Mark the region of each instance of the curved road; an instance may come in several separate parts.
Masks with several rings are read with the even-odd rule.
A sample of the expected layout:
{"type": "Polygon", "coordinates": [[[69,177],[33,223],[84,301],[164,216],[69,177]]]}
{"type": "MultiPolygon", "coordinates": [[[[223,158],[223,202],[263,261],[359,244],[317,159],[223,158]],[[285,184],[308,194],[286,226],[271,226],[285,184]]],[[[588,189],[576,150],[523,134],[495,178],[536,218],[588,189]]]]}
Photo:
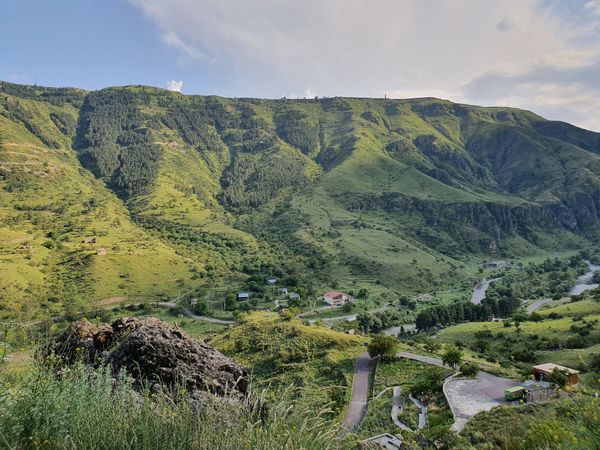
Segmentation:
{"type": "Polygon", "coordinates": [[[533,302],[528,307],[527,305],[526,311],[529,315],[530,314],[534,312],[543,306],[551,302],[553,300],[549,299],[544,299],[533,302]]]}
{"type": "MultiPolygon", "coordinates": [[[[188,309],[187,308],[184,312],[187,316],[198,320],[203,321],[210,323],[227,325],[236,323],[234,321],[230,320],[217,319],[212,317],[199,315],[188,309]]],[[[171,302],[159,302],[159,306],[164,306],[168,308],[175,308],[179,306],[177,303],[171,302]]]]}
{"type": "Polygon", "coordinates": [[[356,363],[352,389],[352,398],[342,425],[348,432],[354,432],[358,427],[366,414],[369,390],[369,382],[371,373],[375,366],[376,360],[370,357],[367,351],[359,356],[356,363]]]}

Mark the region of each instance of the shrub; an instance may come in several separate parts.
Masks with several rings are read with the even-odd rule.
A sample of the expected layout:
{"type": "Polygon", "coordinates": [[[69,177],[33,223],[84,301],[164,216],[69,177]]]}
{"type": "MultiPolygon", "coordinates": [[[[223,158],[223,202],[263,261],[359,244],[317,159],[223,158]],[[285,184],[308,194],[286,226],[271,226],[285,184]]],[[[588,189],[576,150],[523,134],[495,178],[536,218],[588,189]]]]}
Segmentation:
{"type": "Polygon", "coordinates": [[[469,362],[465,362],[467,363],[463,363],[460,367],[460,374],[466,377],[472,377],[476,376],[479,370],[479,368],[476,364],[469,362]]]}

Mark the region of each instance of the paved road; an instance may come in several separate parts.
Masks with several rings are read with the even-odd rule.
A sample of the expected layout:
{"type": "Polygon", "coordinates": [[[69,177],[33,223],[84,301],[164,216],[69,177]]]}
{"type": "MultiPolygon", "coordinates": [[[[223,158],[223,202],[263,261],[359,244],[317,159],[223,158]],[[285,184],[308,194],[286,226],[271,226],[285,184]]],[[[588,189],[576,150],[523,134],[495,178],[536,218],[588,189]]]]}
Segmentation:
{"type": "MultiPolygon", "coordinates": [[[[454,416],[455,421],[451,430],[457,432],[461,432],[467,421],[477,413],[483,411],[487,411],[505,402],[504,397],[504,389],[519,385],[517,381],[496,376],[486,372],[480,371],[475,379],[455,379],[451,376],[444,381],[443,391],[449,406],[454,416]]],[[[396,356],[442,367],[444,366],[442,360],[406,352],[400,352],[396,356]]]]}
{"type": "Polygon", "coordinates": [[[369,390],[369,383],[370,375],[376,364],[376,360],[370,357],[367,351],[359,356],[356,363],[352,389],[352,396],[351,401],[342,425],[347,431],[354,432],[358,427],[366,414],[369,390]]]}
{"type": "Polygon", "coordinates": [[[403,405],[401,395],[401,386],[396,386],[392,389],[394,389],[392,402],[391,415],[392,420],[395,425],[403,430],[412,432],[413,430],[398,418],[399,414],[403,412],[403,405]]]}
{"type": "Polygon", "coordinates": [[[395,355],[401,358],[409,359],[422,362],[424,363],[441,367],[445,367],[443,361],[440,359],[430,357],[416,354],[408,352],[400,352],[395,355]]]}
{"type": "MultiPolygon", "coordinates": [[[[234,324],[235,322],[231,320],[226,320],[214,318],[212,317],[199,315],[188,309],[187,308],[184,312],[187,316],[198,320],[216,324],[223,324],[225,325],[230,324],[234,324]]],[[[159,302],[159,305],[164,306],[170,308],[175,308],[179,306],[177,303],[169,302],[159,302]]]]}
{"type": "Polygon", "coordinates": [[[518,385],[518,382],[505,378],[500,377],[484,372],[479,372],[476,379],[454,379],[450,376],[444,384],[443,391],[455,418],[455,422],[451,428],[452,431],[459,432],[463,429],[467,421],[476,414],[482,411],[488,411],[497,406],[505,402],[504,397],[504,389],[518,385]]]}
{"type": "Polygon", "coordinates": [[[549,299],[544,299],[533,302],[528,307],[527,305],[526,311],[529,315],[530,314],[534,312],[543,306],[551,302],[553,300],[549,299]]]}
{"type": "Polygon", "coordinates": [[[422,429],[426,427],[427,425],[427,419],[428,409],[426,405],[418,399],[412,396],[412,394],[409,394],[409,398],[420,410],[418,417],[418,429],[422,429]]]}

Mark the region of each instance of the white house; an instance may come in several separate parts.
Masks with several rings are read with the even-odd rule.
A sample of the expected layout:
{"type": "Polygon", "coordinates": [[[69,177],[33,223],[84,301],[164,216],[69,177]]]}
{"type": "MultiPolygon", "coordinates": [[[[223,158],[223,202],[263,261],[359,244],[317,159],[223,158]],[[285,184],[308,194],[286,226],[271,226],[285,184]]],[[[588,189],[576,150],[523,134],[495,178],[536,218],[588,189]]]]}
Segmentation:
{"type": "Polygon", "coordinates": [[[275,285],[277,283],[278,279],[275,277],[271,277],[267,279],[267,284],[270,285],[275,285]]]}
{"type": "Polygon", "coordinates": [[[286,288],[278,288],[277,292],[279,293],[277,294],[286,294],[288,293],[288,289],[286,288]]]}
{"type": "Polygon", "coordinates": [[[340,306],[346,303],[354,301],[354,297],[348,294],[342,292],[334,291],[329,291],[323,295],[324,302],[332,306],[340,306]]]}
{"type": "Polygon", "coordinates": [[[289,298],[292,299],[298,299],[298,300],[300,299],[300,295],[299,294],[295,292],[291,292],[289,295],[289,298]]]}
{"type": "Polygon", "coordinates": [[[249,300],[249,293],[245,292],[241,292],[239,293],[238,294],[238,300],[242,301],[249,300]]]}

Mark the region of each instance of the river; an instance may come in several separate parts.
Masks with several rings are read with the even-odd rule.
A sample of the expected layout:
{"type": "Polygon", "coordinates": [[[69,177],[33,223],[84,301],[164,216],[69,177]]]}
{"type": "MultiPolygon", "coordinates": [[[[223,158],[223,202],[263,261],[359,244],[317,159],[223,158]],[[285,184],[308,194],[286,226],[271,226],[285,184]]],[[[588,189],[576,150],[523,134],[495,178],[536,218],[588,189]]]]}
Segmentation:
{"type": "Polygon", "coordinates": [[[578,295],[588,290],[591,290],[599,287],[599,284],[596,283],[592,283],[592,279],[595,273],[600,271],[600,265],[596,265],[586,261],[588,265],[590,270],[584,274],[578,277],[575,285],[569,293],[569,295],[578,295]]]}
{"type": "Polygon", "coordinates": [[[476,304],[480,304],[483,299],[485,298],[485,294],[487,290],[491,284],[500,278],[493,278],[495,279],[483,280],[474,288],[471,299],[471,303],[476,304]]]}

